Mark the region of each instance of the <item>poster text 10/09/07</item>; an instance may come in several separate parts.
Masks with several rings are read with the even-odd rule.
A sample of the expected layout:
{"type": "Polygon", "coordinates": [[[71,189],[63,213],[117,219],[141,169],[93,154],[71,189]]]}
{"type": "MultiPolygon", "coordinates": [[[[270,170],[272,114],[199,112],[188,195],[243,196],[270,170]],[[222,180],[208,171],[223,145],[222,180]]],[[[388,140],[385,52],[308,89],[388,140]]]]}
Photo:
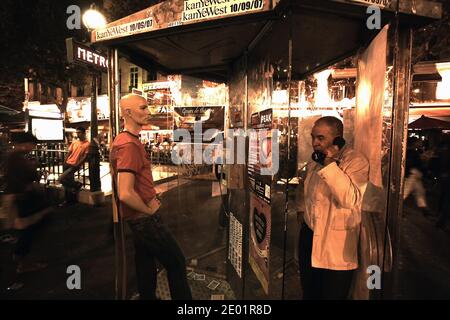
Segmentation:
{"type": "Polygon", "coordinates": [[[264,0],[189,0],[185,1],[182,19],[185,22],[211,18],[215,18],[232,14],[242,13],[262,9],[264,6],[264,0]]]}

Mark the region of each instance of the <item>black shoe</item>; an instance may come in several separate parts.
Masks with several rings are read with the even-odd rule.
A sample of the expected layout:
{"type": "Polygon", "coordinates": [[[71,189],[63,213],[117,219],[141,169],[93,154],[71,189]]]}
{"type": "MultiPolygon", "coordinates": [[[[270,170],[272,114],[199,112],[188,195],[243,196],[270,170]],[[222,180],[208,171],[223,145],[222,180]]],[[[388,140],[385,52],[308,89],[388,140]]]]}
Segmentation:
{"type": "Polygon", "coordinates": [[[422,212],[422,214],[426,217],[430,217],[434,215],[431,210],[427,207],[423,207],[425,208],[421,208],[422,212]]]}

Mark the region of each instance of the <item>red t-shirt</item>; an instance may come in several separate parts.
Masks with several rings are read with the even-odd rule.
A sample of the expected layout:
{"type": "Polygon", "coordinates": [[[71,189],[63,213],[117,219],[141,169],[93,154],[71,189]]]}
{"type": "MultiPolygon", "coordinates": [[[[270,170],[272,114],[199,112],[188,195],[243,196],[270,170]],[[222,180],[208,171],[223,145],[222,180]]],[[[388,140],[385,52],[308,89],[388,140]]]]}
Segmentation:
{"type": "Polygon", "coordinates": [[[73,166],[77,164],[80,160],[80,159],[88,154],[89,146],[90,144],[88,140],[84,141],[76,140],[72,142],[72,143],[69,147],[70,156],[66,159],[66,163],[73,166]]]}
{"type": "MultiPolygon", "coordinates": [[[[151,163],[145,150],[143,145],[140,141],[138,136],[136,136],[129,132],[125,131],[117,135],[112,145],[110,156],[110,161],[112,168],[115,181],[117,188],[117,176],[119,172],[129,172],[135,174],[135,182],[134,189],[144,202],[147,203],[156,196],[156,192],[154,186],[151,169],[151,163]]],[[[121,203],[120,208],[121,213],[125,220],[140,213],[126,205],[121,203]]]]}

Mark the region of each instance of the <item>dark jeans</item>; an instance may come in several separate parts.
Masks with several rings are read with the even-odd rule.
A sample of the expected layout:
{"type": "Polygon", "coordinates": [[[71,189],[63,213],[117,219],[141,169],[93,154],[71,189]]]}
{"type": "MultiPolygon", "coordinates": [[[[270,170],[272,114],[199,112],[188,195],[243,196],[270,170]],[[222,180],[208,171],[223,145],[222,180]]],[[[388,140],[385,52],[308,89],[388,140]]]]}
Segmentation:
{"type": "Polygon", "coordinates": [[[18,257],[23,258],[30,252],[33,240],[37,230],[39,227],[38,223],[25,229],[16,231],[17,241],[17,242],[14,249],[14,255],[18,257]]]}
{"type": "Polygon", "coordinates": [[[65,196],[65,200],[70,203],[75,203],[77,199],[76,189],[75,184],[75,179],[74,175],[77,170],[77,168],[71,165],[65,163],[63,166],[63,171],[64,171],[62,175],[65,175],[64,179],[61,180],[61,182],[64,187],[65,196]]]}
{"type": "Polygon", "coordinates": [[[299,263],[300,275],[303,292],[303,299],[308,300],[344,300],[348,298],[354,270],[346,271],[340,271],[316,268],[312,267],[311,259],[313,242],[313,231],[304,223],[300,231],[299,244],[299,263]]]}
{"type": "MultiPolygon", "coordinates": [[[[38,190],[33,189],[17,196],[16,201],[16,205],[18,212],[18,218],[29,218],[50,206],[49,202],[47,201],[45,193],[38,190]]],[[[15,256],[23,257],[27,255],[30,251],[33,239],[37,229],[40,227],[41,221],[38,222],[24,229],[17,230],[17,236],[18,240],[15,247],[14,252],[15,256]]]]}
{"type": "Polygon", "coordinates": [[[152,216],[145,216],[128,221],[128,225],[132,231],[135,248],[135,258],[137,282],[141,299],[148,299],[152,300],[156,299],[157,271],[155,258],[166,268],[172,300],[191,300],[192,298],[190,289],[187,280],[185,258],[179,246],[167,227],[163,225],[159,213],[152,216]]]}

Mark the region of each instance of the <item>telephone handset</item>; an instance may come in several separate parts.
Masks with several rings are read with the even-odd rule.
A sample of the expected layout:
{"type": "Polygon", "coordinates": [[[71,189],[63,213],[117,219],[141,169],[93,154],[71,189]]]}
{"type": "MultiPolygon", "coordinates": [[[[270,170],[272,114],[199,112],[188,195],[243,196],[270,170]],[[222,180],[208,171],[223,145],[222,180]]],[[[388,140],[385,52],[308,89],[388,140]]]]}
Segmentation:
{"type": "MultiPolygon", "coordinates": [[[[314,151],[312,154],[312,160],[319,163],[323,165],[326,157],[326,154],[322,152],[318,151],[314,151]]],[[[338,147],[340,151],[344,146],[346,142],[344,138],[340,136],[334,138],[333,143],[333,145],[339,146],[338,147]]]]}

